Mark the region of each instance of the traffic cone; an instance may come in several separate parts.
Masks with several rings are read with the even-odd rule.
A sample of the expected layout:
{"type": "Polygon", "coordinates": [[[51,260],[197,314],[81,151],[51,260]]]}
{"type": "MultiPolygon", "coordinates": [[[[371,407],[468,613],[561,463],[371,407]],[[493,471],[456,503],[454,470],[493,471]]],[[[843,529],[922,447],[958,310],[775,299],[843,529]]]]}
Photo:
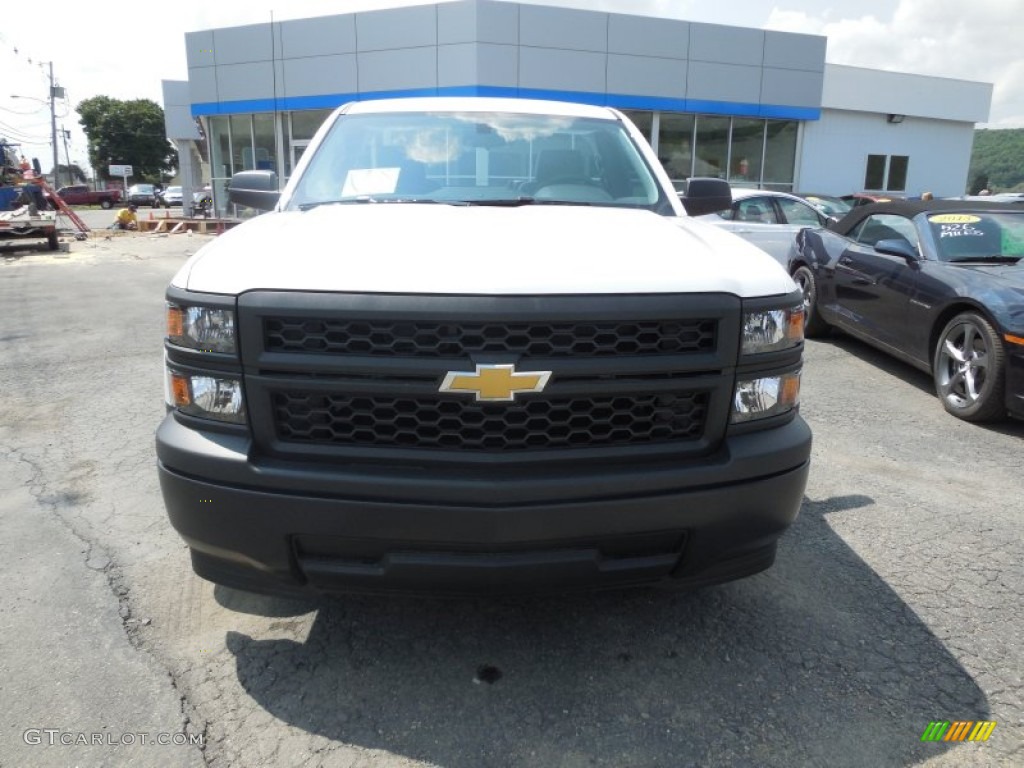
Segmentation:
{"type": "Polygon", "coordinates": [[[149,212],[148,219],[151,221],[155,220],[154,219],[153,213],[151,209],[149,212]]]}

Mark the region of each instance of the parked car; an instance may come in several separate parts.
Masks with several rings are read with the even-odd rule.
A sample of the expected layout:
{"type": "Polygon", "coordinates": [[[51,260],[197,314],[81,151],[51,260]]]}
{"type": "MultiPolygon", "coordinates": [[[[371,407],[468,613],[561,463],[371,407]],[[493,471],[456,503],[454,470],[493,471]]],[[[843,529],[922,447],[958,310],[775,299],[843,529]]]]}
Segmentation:
{"type": "Polygon", "coordinates": [[[798,234],[789,267],[805,298],[806,333],[810,336],[820,335],[833,325],[932,374],[938,396],[949,413],[969,421],[994,421],[1009,413],[1024,417],[1024,256],[1024,210],[1018,205],[971,201],[934,200],[889,202],[855,208],[833,230],[809,229],[798,234]]]}
{"type": "Polygon", "coordinates": [[[1006,192],[1004,193],[997,193],[990,196],[991,201],[1017,203],[1024,203],[1024,192],[1006,192]]]}
{"type": "Polygon", "coordinates": [[[181,186],[169,186],[162,191],[159,195],[159,202],[166,208],[173,206],[182,206],[182,196],[183,194],[181,186]]]}
{"type": "Polygon", "coordinates": [[[777,191],[732,187],[733,202],[731,207],[720,212],[706,215],[701,218],[740,236],[769,253],[785,267],[796,234],[801,228],[824,226],[828,223],[828,217],[806,201],[794,195],[777,191]]]}
{"type": "Polygon", "coordinates": [[[902,199],[898,196],[893,196],[877,193],[860,192],[841,196],[840,199],[848,204],[851,208],[855,208],[859,206],[882,202],[890,202],[895,200],[902,199]]]}
{"type": "Polygon", "coordinates": [[[797,195],[810,203],[828,218],[836,222],[843,218],[853,207],[850,202],[838,196],[815,193],[801,193],[797,195]]]}
{"type": "Polygon", "coordinates": [[[158,199],[155,186],[151,184],[137,184],[129,187],[128,191],[127,202],[137,205],[148,205],[154,207],[158,206],[158,199]]]}
{"type": "MultiPolygon", "coordinates": [[[[59,188],[56,193],[66,205],[98,205],[104,209],[109,209],[121,201],[121,191],[117,189],[93,190],[86,185],[72,185],[59,188]]],[[[48,191],[46,197],[52,208],[56,208],[56,204],[52,201],[52,197],[48,191]]]]}
{"type": "Polygon", "coordinates": [[[213,206],[212,185],[206,184],[199,190],[193,192],[192,197],[193,201],[189,215],[193,217],[197,217],[201,216],[205,218],[214,214],[213,206]]]}

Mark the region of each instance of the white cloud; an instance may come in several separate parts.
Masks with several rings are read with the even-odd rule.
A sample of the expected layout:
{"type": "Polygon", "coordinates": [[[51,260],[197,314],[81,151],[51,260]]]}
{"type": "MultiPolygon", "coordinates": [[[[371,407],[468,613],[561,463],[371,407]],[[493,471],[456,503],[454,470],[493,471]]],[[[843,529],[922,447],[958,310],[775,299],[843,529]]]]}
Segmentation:
{"type": "MultiPolygon", "coordinates": [[[[889,19],[867,14],[837,18],[825,11],[791,10],[778,6],[771,12],[765,24],[766,28],[826,35],[828,39],[827,61],[835,63],[993,83],[994,91],[990,127],[1024,127],[1024,56],[1021,52],[1020,39],[1023,28],[1020,0],[973,0],[969,5],[957,0],[900,0],[889,19]]],[[[806,5],[791,0],[787,6],[806,5]]]]}
{"type": "MultiPolygon", "coordinates": [[[[146,98],[161,101],[161,80],[187,78],[184,34],[189,31],[269,21],[271,12],[279,20],[431,2],[427,0],[260,0],[181,3],[165,8],[139,7],[126,15],[123,0],[92,0],[82,3],[55,2],[18,5],[17,23],[0,29],[0,71],[4,72],[4,92],[0,94],[0,136],[13,134],[4,125],[38,141],[28,150],[42,158],[50,157],[48,110],[25,116],[27,103],[6,99],[9,92],[46,97],[47,79],[37,62],[53,59],[58,82],[67,88],[71,105],[97,94],[122,99],[146,98]]],[[[526,2],[828,35],[828,60],[832,62],[995,83],[990,127],[1024,127],[1024,57],[1019,39],[1024,31],[1023,0],[866,0],[838,3],[827,0],[734,0],[712,3],[707,0],[520,0],[526,2]]],[[[85,142],[72,112],[62,122],[72,130],[71,159],[85,161],[85,142]]]]}

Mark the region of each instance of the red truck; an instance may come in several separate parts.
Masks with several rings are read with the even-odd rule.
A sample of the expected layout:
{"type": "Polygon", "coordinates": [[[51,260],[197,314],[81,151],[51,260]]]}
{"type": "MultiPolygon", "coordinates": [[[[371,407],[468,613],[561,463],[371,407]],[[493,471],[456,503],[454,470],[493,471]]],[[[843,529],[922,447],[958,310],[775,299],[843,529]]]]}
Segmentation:
{"type": "Polygon", "coordinates": [[[109,209],[121,202],[121,191],[117,189],[91,190],[87,185],[73,185],[59,188],[56,194],[68,205],[98,205],[104,209],[109,209]]]}

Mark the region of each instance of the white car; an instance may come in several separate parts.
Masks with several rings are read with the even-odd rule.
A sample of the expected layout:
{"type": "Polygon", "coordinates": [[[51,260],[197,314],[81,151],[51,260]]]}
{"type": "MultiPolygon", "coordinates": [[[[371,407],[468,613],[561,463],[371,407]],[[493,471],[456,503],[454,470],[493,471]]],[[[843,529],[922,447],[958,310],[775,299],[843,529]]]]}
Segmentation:
{"type": "MultiPolygon", "coordinates": [[[[229,201],[265,211],[202,247],[167,287],[166,396],[169,410],[156,435],[160,482],[170,521],[191,548],[193,570],[212,581],[248,590],[307,595],[351,590],[490,594],[654,583],[690,587],[747,576],[771,565],[778,538],[798,513],[807,477],[811,434],[797,412],[803,345],[803,298],[792,278],[763,252],[728,233],[690,217],[639,129],[616,109],[544,101],[466,97],[367,101],[342,106],[321,126],[282,192],[273,171],[243,171],[230,179],[229,201]]],[[[725,181],[691,181],[686,210],[705,213],[730,204],[725,181]]]]}
{"type": "Polygon", "coordinates": [[[169,186],[164,189],[160,195],[160,201],[164,207],[181,206],[183,194],[181,186],[169,186]]]}
{"type": "Polygon", "coordinates": [[[1024,203],[1024,192],[1006,192],[1004,193],[997,193],[989,196],[989,200],[995,202],[1024,203]]]}
{"type": "Polygon", "coordinates": [[[700,217],[747,240],[767,252],[784,267],[788,262],[789,254],[797,232],[804,228],[826,226],[829,220],[827,216],[807,201],[797,196],[779,191],[744,188],[732,188],[733,203],[730,208],[700,217]]]}

